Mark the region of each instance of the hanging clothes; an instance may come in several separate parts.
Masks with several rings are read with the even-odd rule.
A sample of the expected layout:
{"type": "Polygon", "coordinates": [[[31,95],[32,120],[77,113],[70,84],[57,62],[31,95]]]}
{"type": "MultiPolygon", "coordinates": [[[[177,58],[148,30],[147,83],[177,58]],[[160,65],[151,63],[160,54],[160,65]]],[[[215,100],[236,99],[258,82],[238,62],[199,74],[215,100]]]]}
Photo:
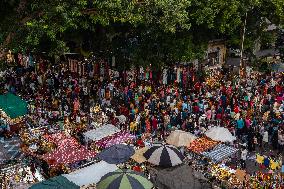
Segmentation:
{"type": "Polygon", "coordinates": [[[34,67],[34,64],[33,57],[30,53],[29,56],[29,65],[30,67],[34,67]]]}
{"type": "Polygon", "coordinates": [[[144,68],[141,66],[139,70],[139,78],[140,80],[144,80],[144,68]]]}
{"type": "Polygon", "coordinates": [[[23,61],[23,55],[20,53],[18,53],[18,63],[22,66],[24,66],[23,61]]]}
{"type": "Polygon", "coordinates": [[[166,85],[167,85],[168,81],[167,83],[168,79],[168,69],[164,68],[166,69],[163,69],[163,84],[166,85]]]}
{"type": "Polygon", "coordinates": [[[177,78],[176,80],[179,84],[181,81],[181,69],[182,68],[178,67],[176,73],[176,78],[177,78]]]}
{"type": "Polygon", "coordinates": [[[25,68],[28,68],[29,64],[29,57],[24,55],[23,56],[23,64],[25,68]]]}

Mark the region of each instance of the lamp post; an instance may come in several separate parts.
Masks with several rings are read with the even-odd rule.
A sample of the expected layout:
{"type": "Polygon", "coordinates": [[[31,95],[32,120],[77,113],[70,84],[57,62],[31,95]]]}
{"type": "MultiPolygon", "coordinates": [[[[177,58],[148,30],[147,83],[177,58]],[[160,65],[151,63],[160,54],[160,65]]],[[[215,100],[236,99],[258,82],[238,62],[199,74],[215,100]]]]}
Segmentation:
{"type": "Polygon", "coordinates": [[[241,49],[240,60],[240,74],[241,78],[243,76],[245,76],[245,67],[243,61],[243,54],[244,46],[245,34],[246,30],[247,18],[247,11],[245,14],[245,18],[243,30],[241,45],[241,49]]]}

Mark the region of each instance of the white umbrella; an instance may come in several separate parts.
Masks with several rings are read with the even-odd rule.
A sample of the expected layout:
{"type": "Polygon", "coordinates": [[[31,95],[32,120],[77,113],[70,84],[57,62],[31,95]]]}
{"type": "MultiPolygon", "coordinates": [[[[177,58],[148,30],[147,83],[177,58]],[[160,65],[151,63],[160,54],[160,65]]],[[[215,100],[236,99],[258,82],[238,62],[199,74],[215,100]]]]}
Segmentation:
{"type": "Polygon", "coordinates": [[[172,132],[171,132],[169,136],[167,138],[166,142],[169,144],[179,147],[183,146],[187,146],[190,143],[197,138],[196,136],[188,132],[187,132],[180,130],[176,130],[172,132]]]}
{"type": "Polygon", "coordinates": [[[233,142],[237,138],[233,136],[227,128],[221,127],[213,127],[210,129],[206,132],[205,131],[205,135],[213,140],[223,142],[233,142]]]}

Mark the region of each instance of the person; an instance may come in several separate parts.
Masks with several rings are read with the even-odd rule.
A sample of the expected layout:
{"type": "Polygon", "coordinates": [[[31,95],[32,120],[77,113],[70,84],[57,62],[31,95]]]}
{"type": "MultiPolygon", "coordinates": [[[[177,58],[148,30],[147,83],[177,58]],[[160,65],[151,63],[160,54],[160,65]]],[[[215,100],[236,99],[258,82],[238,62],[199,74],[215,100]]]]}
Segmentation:
{"type": "Polygon", "coordinates": [[[248,152],[246,148],[244,148],[241,152],[241,167],[244,169],[246,169],[246,163],[248,152]]]}

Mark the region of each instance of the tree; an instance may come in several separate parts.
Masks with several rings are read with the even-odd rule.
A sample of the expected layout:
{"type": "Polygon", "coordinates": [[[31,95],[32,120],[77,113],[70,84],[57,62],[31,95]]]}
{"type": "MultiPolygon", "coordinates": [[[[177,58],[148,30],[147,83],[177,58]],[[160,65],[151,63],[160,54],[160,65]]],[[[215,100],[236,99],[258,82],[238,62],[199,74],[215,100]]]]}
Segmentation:
{"type": "MultiPolygon", "coordinates": [[[[159,64],[180,61],[189,61],[193,59],[203,57],[208,40],[218,38],[226,38],[231,45],[239,45],[245,12],[248,12],[248,27],[245,45],[247,51],[253,47],[254,42],[265,29],[265,18],[278,25],[283,24],[284,19],[283,8],[283,0],[246,0],[242,1],[236,0],[150,0],[62,0],[58,1],[50,0],[41,1],[35,0],[1,0],[0,5],[0,43],[3,48],[9,48],[16,52],[20,51],[47,52],[51,55],[58,55],[78,47],[84,50],[93,51],[98,56],[107,57],[115,54],[122,61],[130,61],[134,63],[147,64],[155,62],[159,64]]],[[[260,35],[267,39],[268,35],[260,35]]]]}

